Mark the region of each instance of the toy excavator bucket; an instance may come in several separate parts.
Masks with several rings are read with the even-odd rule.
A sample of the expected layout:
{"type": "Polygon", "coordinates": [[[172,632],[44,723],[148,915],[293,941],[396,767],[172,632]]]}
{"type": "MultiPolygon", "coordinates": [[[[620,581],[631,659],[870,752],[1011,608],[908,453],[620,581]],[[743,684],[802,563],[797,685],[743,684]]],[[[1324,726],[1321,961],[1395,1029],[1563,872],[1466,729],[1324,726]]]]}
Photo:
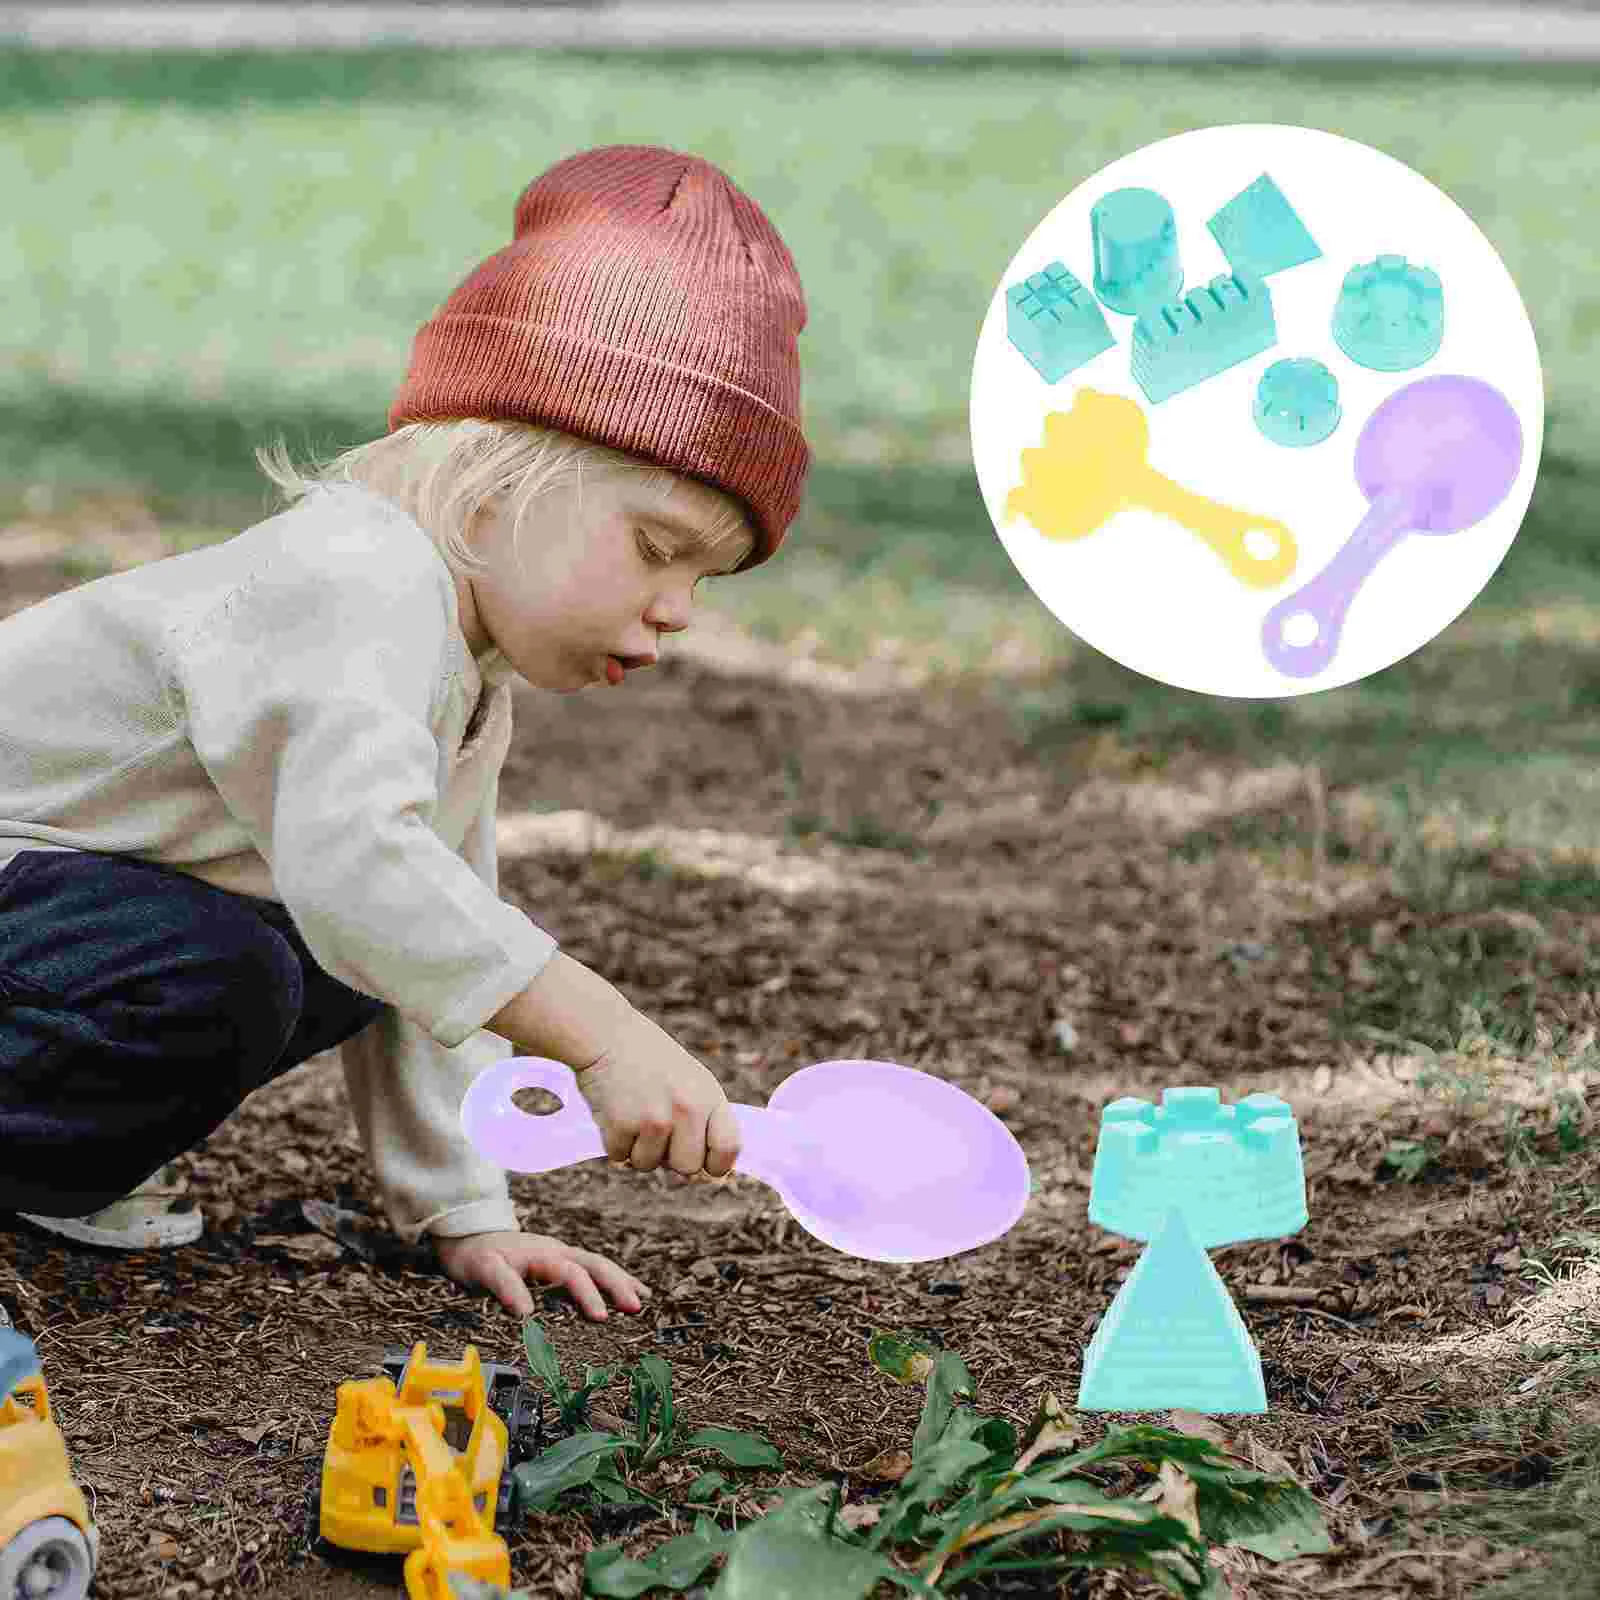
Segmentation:
{"type": "Polygon", "coordinates": [[[450,1577],[465,1574],[508,1590],[511,1582],[508,1552],[502,1540],[495,1539],[500,1552],[482,1557],[466,1557],[454,1552],[447,1557],[435,1543],[409,1553],[404,1564],[403,1574],[408,1600],[455,1600],[457,1591],[450,1583],[450,1577]]]}
{"type": "Polygon", "coordinates": [[[485,1404],[486,1386],[482,1364],[476,1346],[468,1344],[461,1361],[451,1362],[428,1359],[426,1342],[417,1341],[413,1346],[396,1388],[397,1403],[403,1406],[424,1405],[430,1400],[442,1396],[457,1400],[470,1419],[474,1419],[485,1404]]]}
{"type": "Polygon", "coordinates": [[[505,1542],[493,1533],[492,1514],[479,1512],[458,1461],[446,1445],[437,1428],[422,1421],[422,1413],[414,1408],[399,1411],[409,1455],[417,1476],[416,1508],[423,1544],[407,1556],[404,1573],[410,1600],[443,1600],[451,1594],[447,1574],[466,1573],[510,1588],[509,1554],[505,1542]]]}

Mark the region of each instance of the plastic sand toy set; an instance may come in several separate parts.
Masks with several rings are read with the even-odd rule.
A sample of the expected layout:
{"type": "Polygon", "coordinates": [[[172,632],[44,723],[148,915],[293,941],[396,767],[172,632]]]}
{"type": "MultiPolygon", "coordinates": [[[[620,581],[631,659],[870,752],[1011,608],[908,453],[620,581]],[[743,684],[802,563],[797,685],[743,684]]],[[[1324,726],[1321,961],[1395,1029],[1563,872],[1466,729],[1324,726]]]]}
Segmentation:
{"type": "MultiPolygon", "coordinates": [[[[1298,1127],[1285,1101],[1263,1093],[1223,1106],[1216,1088],[1167,1088],[1160,1107],[1127,1097],[1104,1107],[1089,1199],[1090,1222],[1150,1245],[1110,1305],[1085,1352],[1078,1404],[1084,1410],[1262,1413],[1267,1409],[1260,1362],[1246,1327],[1205,1251],[1232,1242],[1286,1236],[1308,1219],[1298,1127]]],[[[1012,1134],[988,1108],[949,1081],[890,1061],[823,1061],[789,1076],[764,1107],[734,1105],[743,1139],[737,1169],[774,1187],[803,1229],[838,1251],[880,1263],[926,1261],[964,1253],[1003,1237],[1023,1215],[1033,1186],[1026,1157],[1012,1134]]],[[[540,1394],[513,1367],[483,1363],[471,1344],[459,1361],[439,1361],[424,1343],[386,1351],[382,1375],[340,1382],[324,1453],[317,1516],[319,1536],[344,1549],[404,1555],[403,1580],[409,1600],[448,1600],[453,1576],[510,1585],[506,1532],[514,1521],[512,1469],[537,1454],[544,1421],[540,1394]]],[[[87,1600],[100,1540],[55,1421],[33,1341],[0,1327],[0,1597],[87,1600]]],[[[553,1059],[513,1057],[480,1072],[462,1102],[461,1127],[478,1149],[513,1172],[546,1172],[606,1155],[604,1143],[569,1067],[553,1059]],[[557,1094],[558,1112],[534,1117],[513,1104],[514,1093],[535,1086],[557,1094]]]]}
{"type": "MultiPolygon", "coordinates": [[[[1308,1221],[1298,1127],[1286,1102],[1264,1093],[1224,1106],[1215,1087],[1165,1089],[1160,1109],[1139,1099],[1121,1098],[1104,1108],[1087,1212],[1091,1223],[1151,1244],[1109,1307],[1085,1354],[1078,1406],[1087,1410],[1149,1411],[1178,1407],[1205,1413],[1266,1411],[1259,1356],[1206,1250],[1230,1243],[1292,1235],[1308,1221]]],[[[1032,1186],[1026,1157],[1014,1137],[990,1110],[954,1084],[886,1060],[820,1062],[786,1078],[765,1108],[734,1104],[743,1142],[736,1169],[773,1186],[800,1225],[824,1243],[859,1258],[884,1262],[928,1261],[964,1253],[1003,1236],[1023,1215],[1032,1186]]],[[[505,1059],[477,1075],[462,1104],[462,1129],[483,1154],[514,1172],[545,1172],[605,1156],[605,1144],[568,1067],[548,1058],[505,1059]],[[560,1098],[558,1111],[536,1117],[517,1108],[512,1096],[535,1086],[560,1098]]]]}
{"type": "MultiPolygon", "coordinates": [[[[1055,384],[1118,346],[1105,311],[1133,319],[1127,369],[1152,412],[1130,397],[1081,386],[1068,410],[1046,416],[1043,447],[1023,449],[1021,480],[1006,499],[1006,517],[1021,514],[1052,541],[1085,539],[1129,506],[1156,511],[1200,537],[1239,584],[1272,588],[1296,573],[1296,536],[1283,523],[1195,494],[1151,465],[1152,418],[1165,403],[1274,348],[1279,338],[1270,279],[1323,256],[1309,228],[1269,173],[1262,173],[1213,214],[1206,224],[1231,269],[1184,293],[1176,216],[1167,198],[1147,187],[1119,187],[1098,197],[1090,212],[1088,284],[1057,259],[1005,289],[1006,337],[1046,383],[1055,384]]],[[[1414,380],[1392,391],[1364,422],[1355,446],[1355,474],[1369,511],[1320,572],[1262,616],[1259,648],[1272,669],[1290,679],[1315,676],[1333,663],[1351,602],[1386,553],[1408,534],[1450,535],[1479,524],[1509,496],[1522,466],[1525,438],[1516,412],[1501,390],[1479,378],[1447,373],[1414,380]]],[[[1326,314],[1329,341],[1345,359],[1370,372],[1394,375],[1423,367],[1439,353],[1444,335],[1444,290],[1439,271],[1395,251],[1351,264],[1326,314]]],[[[1335,436],[1344,421],[1338,377],[1323,360],[1292,353],[1267,365],[1254,386],[1250,419],[1261,437],[1288,450],[1309,450],[1335,436]]]]}

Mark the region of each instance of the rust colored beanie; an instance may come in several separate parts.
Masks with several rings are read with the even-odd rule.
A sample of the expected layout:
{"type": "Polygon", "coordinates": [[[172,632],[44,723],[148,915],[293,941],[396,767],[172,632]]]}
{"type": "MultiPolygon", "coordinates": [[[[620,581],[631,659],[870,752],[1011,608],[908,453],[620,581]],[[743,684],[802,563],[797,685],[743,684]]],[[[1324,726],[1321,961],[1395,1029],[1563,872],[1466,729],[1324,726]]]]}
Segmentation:
{"type": "Polygon", "coordinates": [[[513,242],[475,268],[415,336],[410,367],[388,415],[390,432],[409,422],[462,418],[515,419],[552,427],[705,481],[743,501],[756,525],[757,543],[739,571],[758,565],[776,550],[799,507],[810,455],[801,428],[798,338],[808,313],[792,257],[768,217],[721,170],[703,159],[651,146],[612,146],[586,151],[557,163],[526,187],[516,206],[513,242]]]}

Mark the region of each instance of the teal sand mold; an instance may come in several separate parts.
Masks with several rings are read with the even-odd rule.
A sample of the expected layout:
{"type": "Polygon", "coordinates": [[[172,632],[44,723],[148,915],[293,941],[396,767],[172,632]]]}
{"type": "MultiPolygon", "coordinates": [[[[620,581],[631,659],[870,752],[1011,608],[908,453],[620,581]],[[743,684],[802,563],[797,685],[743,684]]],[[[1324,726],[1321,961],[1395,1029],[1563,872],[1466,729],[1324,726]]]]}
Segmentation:
{"type": "Polygon", "coordinates": [[[1104,1106],[1091,1181],[1089,1222],[1110,1232],[1142,1241],[1153,1240],[1174,1205],[1183,1206],[1187,1227],[1204,1250],[1250,1240],[1286,1237],[1307,1223],[1306,1191],[1298,1127],[1288,1104],[1277,1096],[1258,1092],[1225,1106],[1215,1086],[1166,1088],[1159,1108],[1143,1098],[1125,1097],[1104,1106]]]}
{"type": "Polygon", "coordinates": [[[1264,173],[1209,218],[1208,227],[1235,272],[1244,272],[1262,278],[1321,257],[1321,250],[1270,175],[1264,173]]]}
{"type": "Polygon", "coordinates": [[[1130,186],[1103,195],[1091,209],[1091,240],[1094,257],[1093,287],[1100,300],[1113,311],[1132,316],[1174,298],[1182,288],[1183,273],[1178,251],[1176,221],[1170,204],[1156,191],[1130,186]]]}
{"type": "Polygon", "coordinates": [[[1341,417],[1337,380],[1325,365],[1311,358],[1291,358],[1272,363],[1259,380],[1252,412],[1258,429],[1268,440],[1283,446],[1295,448],[1311,446],[1331,436],[1341,417]]]}
{"type": "Polygon", "coordinates": [[[1220,1276],[1185,1224],[1181,1211],[1173,1206],[1167,1214],[1163,1228],[1118,1291],[1087,1348],[1077,1404],[1079,1409],[1134,1412],[1181,1408],[1205,1414],[1266,1412],[1267,1405],[1259,1355],[1220,1276]]]}
{"type": "Polygon", "coordinates": [[[1347,272],[1336,304],[1331,331],[1337,346],[1353,361],[1371,370],[1390,372],[1408,370],[1424,363],[1438,353],[1444,333],[1444,309],[1441,280],[1430,268],[1410,264],[1399,254],[1384,254],[1347,272]]]}
{"type": "Polygon", "coordinates": [[[1142,313],[1134,326],[1130,370],[1149,401],[1155,405],[1262,352],[1277,341],[1270,293],[1264,281],[1247,273],[1223,273],[1179,300],[1142,313]]]}
{"type": "Polygon", "coordinates": [[[1092,294],[1060,261],[1052,261],[1044,269],[1007,288],[1007,336],[1012,345],[1021,352],[1048,383],[1054,383],[1115,343],[1104,315],[1092,294]]]}

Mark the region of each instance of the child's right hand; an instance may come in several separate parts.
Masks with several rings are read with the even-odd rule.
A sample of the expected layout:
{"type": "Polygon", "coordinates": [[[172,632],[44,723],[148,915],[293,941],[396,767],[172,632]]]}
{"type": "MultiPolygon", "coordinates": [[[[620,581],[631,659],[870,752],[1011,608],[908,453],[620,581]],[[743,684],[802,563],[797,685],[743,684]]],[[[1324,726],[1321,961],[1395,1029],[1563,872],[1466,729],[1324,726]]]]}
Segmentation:
{"type": "Polygon", "coordinates": [[[635,1170],[654,1170],[668,1154],[667,1166],[687,1177],[702,1173],[718,1179],[730,1172],[740,1151],[740,1130],[722,1087],[712,1073],[654,1022],[631,1008],[600,1057],[574,1075],[601,1132],[610,1161],[630,1164],[635,1170]]]}

